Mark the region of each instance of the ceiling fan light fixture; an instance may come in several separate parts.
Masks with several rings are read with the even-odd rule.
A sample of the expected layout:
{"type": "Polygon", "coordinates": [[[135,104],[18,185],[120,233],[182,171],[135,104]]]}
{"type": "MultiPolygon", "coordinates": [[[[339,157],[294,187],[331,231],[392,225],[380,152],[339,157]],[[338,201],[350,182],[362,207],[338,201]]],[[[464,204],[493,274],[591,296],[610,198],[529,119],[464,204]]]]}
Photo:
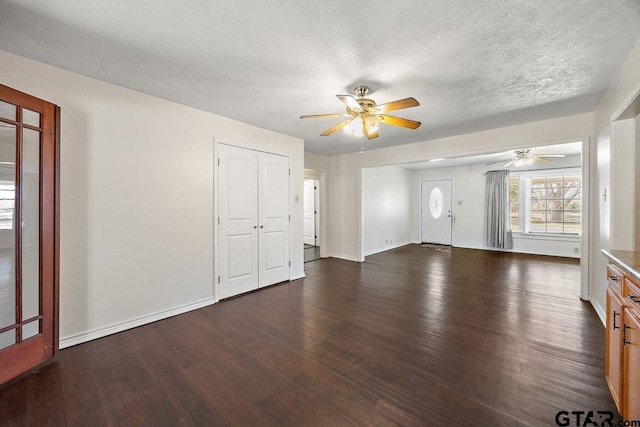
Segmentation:
{"type": "Polygon", "coordinates": [[[345,132],[350,135],[352,135],[356,137],[360,137],[364,135],[363,126],[363,122],[360,116],[354,118],[350,123],[345,126],[344,127],[345,132]]]}
{"type": "Polygon", "coordinates": [[[516,167],[520,167],[529,166],[533,164],[534,162],[534,158],[532,157],[521,157],[514,161],[513,165],[516,167]]]}
{"type": "Polygon", "coordinates": [[[372,116],[367,116],[364,121],[369,131],[372,132],[378,131],[379,127],[379,123],[376,119],[376,118],[372,116]]]}

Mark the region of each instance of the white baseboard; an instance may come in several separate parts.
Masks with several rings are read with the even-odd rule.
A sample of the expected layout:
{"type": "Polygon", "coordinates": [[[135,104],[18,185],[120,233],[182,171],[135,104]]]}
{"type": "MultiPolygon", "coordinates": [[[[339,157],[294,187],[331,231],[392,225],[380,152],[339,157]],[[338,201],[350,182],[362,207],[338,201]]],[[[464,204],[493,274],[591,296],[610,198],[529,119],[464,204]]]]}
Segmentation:
{"type": "Polygon", "coordinates": [[[601,321],[604,326],[606,326],[606,316],[605,309],[602,307],[600,305],[594,298],[590,298],[590,301],[601,321]]]}
{"type": "Polygon", "coordinates": [[[290,281],[291,281],[299,279],[306,277],[305,271],[301,273],[293,274],[290,279],[290,281]]]}
{"type": "Polygon", "coordinates": [[[67,337],[60,338],[59,347],[61,349],[76,345],[130,329],[191,311],[214,304],[214,298],[207,298],[202,300],[167,310],[162,311],[105,327],[67,337]]]}
{"type": "Polygon", "coordinates": [[[378,248],[365,252],[365,257],[371,255],[393,249],[407,245],[413,243],[410,241],[405,241],[400,243],[386,246],[378,248]]]}
{"type": "Polygon", "coordinates": [[[482,250],[491,251],[498,251],[505,252],[526,254],[539,255],[552,256],[565,257],[579,259],[581,258],[580,254],[570,253],[557,252],[553,251],[544,251],[526,250],[528,251],[513,249],[491,248],[484,246],[458,245],[453,245],[454,247],[461,248],[482,250]]]}
{"type": "Polygon", "coordinates": [[[342,254],[333,253],[333,254],[328,255],[331,257],[337,258],[350,261],[359,262],[360,262],[357,256],[353,256],[342,254]]]}

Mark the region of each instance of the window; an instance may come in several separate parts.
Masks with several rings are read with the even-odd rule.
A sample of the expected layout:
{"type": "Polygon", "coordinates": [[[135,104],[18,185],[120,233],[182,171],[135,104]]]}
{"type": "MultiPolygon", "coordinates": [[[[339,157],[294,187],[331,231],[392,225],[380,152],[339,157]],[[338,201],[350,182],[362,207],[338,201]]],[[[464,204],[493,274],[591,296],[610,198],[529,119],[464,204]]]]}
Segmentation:
{"type": "Polygon", "coordinates": [[[510,193],[510,215],[511,231],[520,231],[519,223],[520,225],[519,216],[520,210],[519,187],[519,183],[520,179],[516,176],[517,177],[510,177],[510,185],[509,189],[510,193]]]}
{"type": "Polygon", "coordinates": [[[544,176],[540,173],[534,174],[524,174],[510,177],[510,214],[512,231],[528,233],[563,234],[579,234],[581,230],[581,217],[582,199],[581,178],[580,174],[561,174],[544,176]]]}
{"type": "Polygon", "coordinates": [[[581,180],[579,176],[556,176],[550,177],[530,178],[530,232],[541,233],[571,233],[576,234],[580,232],[581,218],[581,180]]]}

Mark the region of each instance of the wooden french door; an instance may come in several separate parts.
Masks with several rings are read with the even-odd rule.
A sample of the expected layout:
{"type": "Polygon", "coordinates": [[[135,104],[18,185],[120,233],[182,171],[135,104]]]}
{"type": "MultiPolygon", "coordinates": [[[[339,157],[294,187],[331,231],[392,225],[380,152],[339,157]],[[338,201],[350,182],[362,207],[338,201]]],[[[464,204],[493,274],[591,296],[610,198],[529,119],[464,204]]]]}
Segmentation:
{"type": "Polygon", "coordinates": [[[59,108],[50,103],[4,86],[0,84],[0,384],[7,381],[52,357],[58,348],[57,318],[58,232],[58,134],[59,108]]]}

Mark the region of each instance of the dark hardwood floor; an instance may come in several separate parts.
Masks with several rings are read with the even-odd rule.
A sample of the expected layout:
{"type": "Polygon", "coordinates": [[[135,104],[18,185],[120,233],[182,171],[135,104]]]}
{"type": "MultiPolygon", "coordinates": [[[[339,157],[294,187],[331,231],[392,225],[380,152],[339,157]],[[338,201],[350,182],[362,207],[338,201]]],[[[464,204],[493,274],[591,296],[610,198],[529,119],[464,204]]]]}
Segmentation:
{"type": "Polygon", "coordinates": [[[554,425],[557,411],[613,411],[619,419],[604,378],[604,329],[590,304],[578,300],[580,274],[578,260],[460,249],[449,252],[411,245],[371,256],[362,264],[329,258],[305,264],[307,278],[261,290],[202,309],[63,350],[53,361],[33,372],[0,387],[0,425],[62,426],[301,425],[376,425],[487,426],[554,425]]]}

